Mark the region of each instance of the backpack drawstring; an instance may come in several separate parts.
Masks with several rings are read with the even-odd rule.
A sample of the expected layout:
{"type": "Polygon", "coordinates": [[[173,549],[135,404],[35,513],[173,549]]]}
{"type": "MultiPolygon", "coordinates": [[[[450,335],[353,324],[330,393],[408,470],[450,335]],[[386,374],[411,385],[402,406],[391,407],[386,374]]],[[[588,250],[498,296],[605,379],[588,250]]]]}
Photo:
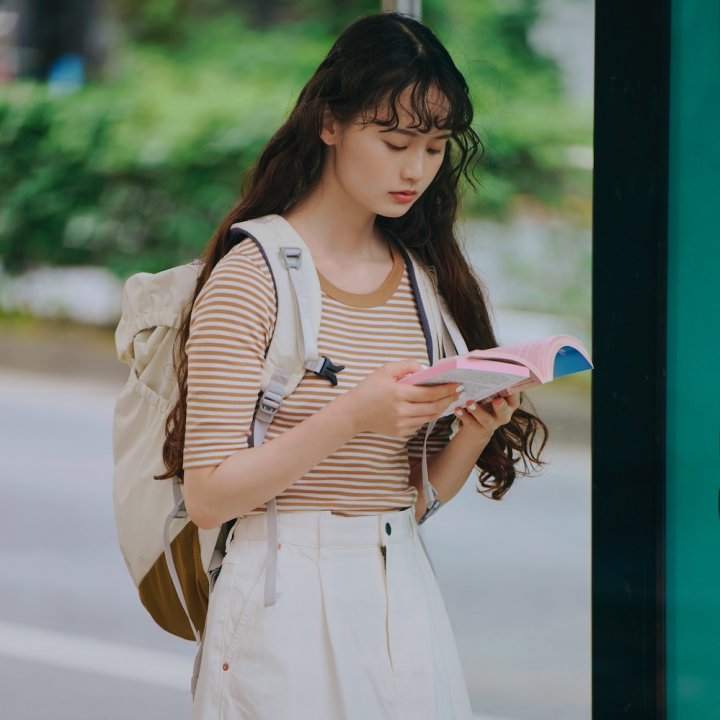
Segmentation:
{"type": "Polygon", "coordinates": [[[277,592],[277,568],[278,546],[278,517],[276,500],[274,497],[267,505],[267,531],[268,541],[266,558],[265,599],[264,603],[266,607],[274,605],[282,594],[277,592]]]}
{"type": "Polygon", "coordinates": [[[429,477],[427,465],[427,442],[438,420],[434,420],[428,423],[423,444],[423,448],[421,465],[425,511],[417,524],[420,525],[426,521],[430,516],[438,510],[441,504],[438,494],[434,487],[429,482],[429,477]]]}

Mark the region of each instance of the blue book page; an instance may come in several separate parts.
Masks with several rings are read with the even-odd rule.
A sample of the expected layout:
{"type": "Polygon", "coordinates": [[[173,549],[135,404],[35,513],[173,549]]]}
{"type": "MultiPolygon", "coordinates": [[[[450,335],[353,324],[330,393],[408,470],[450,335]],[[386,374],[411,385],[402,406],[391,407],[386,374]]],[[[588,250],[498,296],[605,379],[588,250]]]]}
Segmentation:
{"type": "Polygon", "coordinates": [[[555,378],[587,370],[593,367],[582,354],[574,348],[567,346],[562,346],[555,357],[553,368],[553,377],[555,378]]]}

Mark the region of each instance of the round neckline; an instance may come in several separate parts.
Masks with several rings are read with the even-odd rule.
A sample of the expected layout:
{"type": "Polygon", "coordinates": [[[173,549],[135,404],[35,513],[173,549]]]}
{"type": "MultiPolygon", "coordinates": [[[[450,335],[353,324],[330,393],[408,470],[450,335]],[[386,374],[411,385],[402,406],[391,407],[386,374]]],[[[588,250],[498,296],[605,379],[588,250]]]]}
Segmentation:
{"type": "Polygon", "coordinates": [[[359,308],[367,308],[376,307],[385,303],[389,298],[393,296],[400,283],[404,269],[401,255],[390,241],[389,246],[392,255],[393,265],[388,275],[378,288],[368,293],[352,293],[337,287],[333,284],[316,268],[322,291],[332,298],[346,305],[359,308]]]}

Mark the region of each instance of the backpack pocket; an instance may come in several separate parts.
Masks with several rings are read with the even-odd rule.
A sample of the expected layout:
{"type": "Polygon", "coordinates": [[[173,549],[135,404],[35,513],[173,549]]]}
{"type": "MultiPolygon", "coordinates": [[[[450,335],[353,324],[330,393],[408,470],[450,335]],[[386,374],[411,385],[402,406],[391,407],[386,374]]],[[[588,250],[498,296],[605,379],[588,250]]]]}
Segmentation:
{"type": "Polygon", "coordinates": [[[136,378],[147,388],[160,398],[169,401],[175,398],[177,391],[177,379],[172,361],[173,355],[173,345],[175,341],[177,331],[173,328],[161,325],[139,331],[133,339],[134,371],[136,378]]]}

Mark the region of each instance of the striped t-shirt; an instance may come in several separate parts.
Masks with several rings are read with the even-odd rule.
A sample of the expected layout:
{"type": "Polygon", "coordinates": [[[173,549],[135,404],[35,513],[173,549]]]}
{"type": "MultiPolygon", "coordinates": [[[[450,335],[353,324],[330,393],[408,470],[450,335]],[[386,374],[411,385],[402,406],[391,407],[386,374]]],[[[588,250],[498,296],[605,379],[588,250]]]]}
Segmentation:
{"type": "MultiPolygon", "coordinates": [[[[246,239],[221,258],[194,303],[187,346],[188,382],[184,467],[216,466],[235,452],[249,447],[249,432],[258,397],[265,354],[272,335],[277,310],[272,275],[256,243],[246,239]]],[[[371,294],[354,294],[335,287],[319,273],[322,300],[318,352],[346,368],[337,374],[337,387],[309,371],[279,409],[267,433],[265,443],[298,424],[385,363],[410,358],[428,365],[427,349],[408,272],[401,254],[392,246],[393,268],[383,284],[371,294]]],[[[408,440],[362,431],[276,497],[278,511],[329,510],[341,515],[358,515],[383,512],[413,505],[418,491],[408,483],[410,464],[421,457],[425,427],[408,440]]],[[[450,434],[451,416],[438,422],[428,442],[428,456],[444,448],[450,434]]],[[[252,515],[267,511],[264,505],[248,513],[252,515]]]]}

